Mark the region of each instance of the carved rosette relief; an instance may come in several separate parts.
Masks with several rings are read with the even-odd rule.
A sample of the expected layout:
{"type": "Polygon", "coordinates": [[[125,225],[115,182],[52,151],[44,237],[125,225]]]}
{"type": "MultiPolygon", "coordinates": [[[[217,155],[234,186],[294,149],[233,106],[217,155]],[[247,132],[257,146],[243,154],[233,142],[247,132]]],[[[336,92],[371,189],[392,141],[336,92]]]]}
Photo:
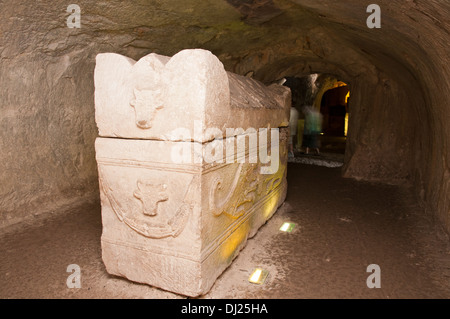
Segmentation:
{"type": "Polygon", "coordinates": [[[170,201],[166,184],[155,184],[148,180],[143,180],[139,179],[136,183],[136,188],[133,193],[127,196],[139,202],[140,211],[125,209],[121,203],[126,203],[127,201],[117,197],[113,189],[108,182],[103,170],[99,166],[99,177],[100,187],[109,202],[112,209],[120,221],[138,233],[146,237],[158,239],[171,236],[176,238],[183,231],[194,208],[193,196],[198,180],[198,176],[194,176],[189,184],[185,193],[183,201],[174,215],[163,222],[154,220],[157,215],[166,213],[159,210],[159,205],[161,202],[170,201]]]}

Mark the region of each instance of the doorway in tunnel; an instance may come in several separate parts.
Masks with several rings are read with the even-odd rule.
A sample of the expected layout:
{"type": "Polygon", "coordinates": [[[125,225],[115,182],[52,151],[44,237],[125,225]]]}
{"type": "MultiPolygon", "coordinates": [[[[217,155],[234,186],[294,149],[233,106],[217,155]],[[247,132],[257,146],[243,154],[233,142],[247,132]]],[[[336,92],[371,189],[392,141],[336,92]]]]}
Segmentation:
{"type": "Polygon", "coordinates": [[[320,113],[322,114],[323,118],[321,137],[321,145],[323,150],[328,152],[344,154],[348,130],[349,104],[350,91],[348,85],[342,81],[338,81],[333,88],[327,90],[324,94],[320,102],[320,113]]]}
{"type": "Polygon", "coordinates": [[[292,97],[292,103],[290,125],[292,146],[290,146],[290,162],[307,162],[328,161],[337,162],[343,164],[347,138],[348,128],[350,90],[349,85],[341,80],[338,76],[330,74],[313,73],[308,75],[287,77],[284,85],[291,89],[292,97]],[[315,131],[315,141],[311,144],[311,111],[315,112],[319,116],[320,124],[314,126],[319,128],[315,131]]]}

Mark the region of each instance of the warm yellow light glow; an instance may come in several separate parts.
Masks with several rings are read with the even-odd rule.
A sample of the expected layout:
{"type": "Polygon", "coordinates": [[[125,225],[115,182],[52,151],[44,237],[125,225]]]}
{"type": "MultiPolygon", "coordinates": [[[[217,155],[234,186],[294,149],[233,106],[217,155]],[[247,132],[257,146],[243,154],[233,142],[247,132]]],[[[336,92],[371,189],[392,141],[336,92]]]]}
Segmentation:
{"type": "Polygon", "coordinates": [[[256,269],[251,276],[249,280],[251,282],[256,283],[258,282],[260,278],[262,273],[262,269],[256,269]]]}
{"type": "Polygon", "coordinates": [[[223,244],[221,250],[221,257],[228,261],[233,259],[239,251],[239,247],[240,247],[247,237],[249,232],[249,223],[244,223],[235,230],[223,244]]]}
{"type": "Polygon", "coordinates": [[[276,210],[276,206],[278,203],[280,195],[278,194],[277,194],[273,196],[265,203],[264,208],[264,218],[267,219],[271,217],[275,212],[276,210]]]}
{"type": "Polygon", "coordinates": [[[346,86],[348,85],[346,83],[341,81],[337,81],[333,86],[332,88],[336,88],[346,86]]]}
{"type": "Polygon", "coordinates": [[[283,232],[287,232],[291,233],[295,226],[295,224],[294,223],[286,222],[280,227],[280,229],[279,230],[283,232]]]}
{"type": "Polygon", "coordinates": [[[262,285],[265,281],[268,275],[268,271],[264,270],[260,268],[256,268],[253,272],[249,278],[249,282],[256,284],[262,285]]]}
{"type": "Polygon", "coordinates": [[[281,231],[286,232],[289,228],[290,224],[288,223],[284,223],[280,229],[281,231]]]}
{"type": "Polygon", "coordinates": [[[349,91],[346,96],[345,99],[345,103],[348,103],[348,100],[350,96],[350,91],[349,91]]]}
{"type": "Polygon", "coordinates": [[[347,136],[348,130],[348,125],[349,113],[346,113],[345,118],[344,134],[346,136],[347,136]]]}

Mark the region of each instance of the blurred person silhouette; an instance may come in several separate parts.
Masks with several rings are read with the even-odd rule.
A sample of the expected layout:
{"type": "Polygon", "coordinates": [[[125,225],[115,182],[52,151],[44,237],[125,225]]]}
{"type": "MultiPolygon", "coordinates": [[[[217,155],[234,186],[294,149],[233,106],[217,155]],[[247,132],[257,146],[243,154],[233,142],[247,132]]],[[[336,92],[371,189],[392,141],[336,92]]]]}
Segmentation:
{"type": "Polygon", "coordinates": [[[294,144],[296,140],[298,128],[298,125],[299,113],[295,107],[291,107],[289,124],[290,134],[288,142],[289,150],[288,156],[290,157],[294,157],[294,144]]]}
{"type": "Polygon", "coordinates": [[[322,124],[323,118],[319,111],[311,106],[306,106],[303,108],[303,112],[305,115],[305,121],[303,137],[303,145],[305,148],[305,153],[309,155],[310,149],[315,150],[317,155],[320,155],[320,141],[319,137],[322,130],[322,124]]]}

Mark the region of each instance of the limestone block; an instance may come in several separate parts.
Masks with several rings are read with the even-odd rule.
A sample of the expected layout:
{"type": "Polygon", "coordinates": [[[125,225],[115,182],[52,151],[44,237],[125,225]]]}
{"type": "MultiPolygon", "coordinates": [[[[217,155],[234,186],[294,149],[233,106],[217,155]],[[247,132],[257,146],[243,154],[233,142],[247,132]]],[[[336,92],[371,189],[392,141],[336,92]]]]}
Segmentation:
{"type": "MultiPolygon", "coordinates": [[[[109,273],[185,295],[198,296],[208,292],[217,278],[230,264],[244,246],[246,242],[275,212],[285,199],[287,186],[286,179],[286,134],[280,134],[279,168],[272,174],[261,174],[261,162],[251,164],[248,156],[249,146],[235,155],[244,159],[243,163],[174,163],[171,159],[173,149],[183,143],[194,148],[194,143],[145,140],[131,140],[108,138],[96,138],[96,156],[99,172],[103,231],[101,240],[103,260],[109,273]]],[[[204,155],[213,142],[198,145],[204,155]]],[[[267,151],[267,146],[263,146],[263,151],[267,151]]]]}
{"type": "Polygon", "coordinates": [[[221,62],[211,52],[200,49],[181,51],[171,58],[152,53],[136,61],[118,54],[106,53],[97,55],[95,73],[95,98],[96,120],[100,136],[130,138],[165,140],[191,140],[203,142],[211,140],[218,135],[216,130],[220,130],[220,135],[227,137],[226,128],[238,127],[243,129],[265,127],[280,127],[288,125],[289,110],[283,106],[290,103],[290,89],[277,85],[266,86],[253,79],[226,72],[221,62]],[[181,127],[189,130],[189,138],[175,134],[181,127]]]}
{"type": "Polygon", "coordinates": [[[95,144],[98,168],[102,210],[102,258],[109,273],[188,296],[198,296],[207,293],[217,278],[230,264],[251,236],[273,215],[286,197],[287,140],[290,103],[290,89],[275,85],[268,87],[257,81],[226,72],[219,60],[206,50],[185,50],[171,58],[150,54],[137,62],[117,54],[102,54],[98,56],[95,73],[96,97],[96,119],[100,134],[95,144]]]}

